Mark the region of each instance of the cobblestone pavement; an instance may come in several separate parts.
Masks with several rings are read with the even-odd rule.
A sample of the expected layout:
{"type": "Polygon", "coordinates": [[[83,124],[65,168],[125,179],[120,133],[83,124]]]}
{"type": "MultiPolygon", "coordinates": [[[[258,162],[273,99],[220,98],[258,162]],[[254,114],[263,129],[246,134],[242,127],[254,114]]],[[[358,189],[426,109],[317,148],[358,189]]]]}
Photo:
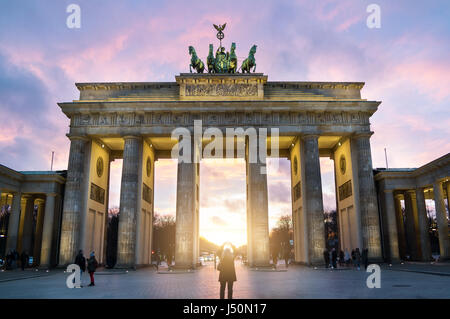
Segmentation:
{"type": "MultiPolygon", "coordinates": [[[[348,269],[338,270],[316,269],[299,266],[290,266],[286,272],[271,272],[253,271],[236,262],[236,268],[238,281],[235,283],[234,298],[253,298],[257,299],[272,298],[450,298],[450,277],[383,269],[381,275],[381,289],[369,289],[366,285],[366,280],[369,274],[362,270],[348,269]]],[[[193,273],[159,274],[154,269],[148,268],[126,272],[115,272],[101,271],[96,274],[96,286],[77,289],[70,289],[66,287],[67,274],[60,270],[51,270],[49,275],[19,280],[5,281],[0,281],[0,298],[173,298],[182,299],[205,298],[218,298],[219,284],[217,280],[219,274],[210,263],[193,273]]],[[[89,275],[83,274],[82,282],[86,287],[89,282],[89,275]]]]}

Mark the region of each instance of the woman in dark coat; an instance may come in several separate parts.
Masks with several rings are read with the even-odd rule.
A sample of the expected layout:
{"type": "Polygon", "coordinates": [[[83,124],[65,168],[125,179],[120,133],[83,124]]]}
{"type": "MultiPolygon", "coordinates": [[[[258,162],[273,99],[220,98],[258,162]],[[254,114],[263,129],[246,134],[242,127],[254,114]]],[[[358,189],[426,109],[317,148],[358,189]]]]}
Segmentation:
{"type": "Polygon", "coordinates": [[[217,254],[220,258],[220,262],[217,268],[220,272],[219,276],[220,288],[220,299],[224,299],[225,287],[227,284],[228,292],[228,299],[232,299],[233,288],[233,284],[236,280],[236,275],[234,261],[236,254],[236,249],[231,243],[226,243],[220,248],[217,254]]]}
{"type": "Polygon", "coordinates": [[[90,282],[89,286],[95,286],[94,278],[94,274],[98,266],[98,263],[95,257],[95,256],[94,252],[90,252],[90,257],[87,262],[87,268],[90,276],[91,284],[90,282]]]}

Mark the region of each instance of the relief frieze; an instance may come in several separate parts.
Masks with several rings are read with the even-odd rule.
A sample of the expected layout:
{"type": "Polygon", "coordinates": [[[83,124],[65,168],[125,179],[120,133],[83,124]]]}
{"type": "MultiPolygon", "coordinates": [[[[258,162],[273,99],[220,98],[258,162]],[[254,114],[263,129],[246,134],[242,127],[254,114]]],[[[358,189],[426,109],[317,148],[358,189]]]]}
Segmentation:
{"type": "Polygon", "coordinates": [[[369,125],[369,114],[361,112],[348,113],[344,112],[236,112],[231,112],[225,113],[221,112],[197,113],[145,112],[147,113],[124,113],[88,114],[78,114],[73,116],[71,125],[74,127],[99,126],[135,126],[172,125],[177,126],[192,125],[195,120],[201,120],[208,125],[316,125],[369,125]]]}
{"type": "Polygon", "coordinates": [[[185,96],[240,96],[238,97],[247,96],[258,96],[258,88],[256,84],[238,84],[230,83],[232,84],[223,83],[218,84],[186,84],[185,91],[185,96]]]}

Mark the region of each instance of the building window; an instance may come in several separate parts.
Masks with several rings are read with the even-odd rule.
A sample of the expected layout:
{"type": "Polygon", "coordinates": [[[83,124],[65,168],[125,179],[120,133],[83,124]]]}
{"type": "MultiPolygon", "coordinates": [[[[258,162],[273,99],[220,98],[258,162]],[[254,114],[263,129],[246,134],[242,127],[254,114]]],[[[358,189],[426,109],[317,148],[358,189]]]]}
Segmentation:
{"type": "Polygon", "coordinates": [[[351,196],[352,196],[352,187],[351,180],[350,180],[346,182],[339,187],[339,200],[341,201],[351,196]]]}
{"type": "Polygon", "coordinates": [[[90,195],[90,199],[95,201],[101,204],[104,204],[105,202],[105,189],[104,189],[97,185],[93,183],[91,183],[90,195]]]}
{"type": "Polygon", "coordinates": [[[143,200],[150,204],[152,204],[152,189],[144,183],[143,184],[143,192],[142,196],[143,200]]]}

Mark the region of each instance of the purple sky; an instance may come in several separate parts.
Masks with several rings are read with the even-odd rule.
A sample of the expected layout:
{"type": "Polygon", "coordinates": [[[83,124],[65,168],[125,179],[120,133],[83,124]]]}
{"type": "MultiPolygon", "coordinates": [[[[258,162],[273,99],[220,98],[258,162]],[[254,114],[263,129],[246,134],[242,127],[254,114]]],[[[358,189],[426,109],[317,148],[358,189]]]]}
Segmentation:
{"type": "MultiPolygon", "coordinates": [[[[258,71],[267,74],[270,80],[325,81],[366,81],[362,93],[364,98],[383,101],[372,119],[372,153],[374,167],[385,167],[383,148],[387,147],[390,167],[418,167],[450,151],[450,58],[450,3],[446,1],[220,1],[55,1],[3,1],[0,13],[0,163],[17,170],[49,170],[51,151],[56,151],[55,169],[66,169],[69,147],[67,136],[69,122],[55,103],[79,98],[73,82],[118,81],[174,81],[175,74],[188,71],[189,58],[187,47],[192,44],[201,58],[206,59],[209,42],[218,45],[212,23],[221,24],[227,22],[224,44],[227,48],[236,41],[238,57],[244,58],[253,44],[259,45],[256,55],[258,71]],[[66,25],[66,8],[71,2],[81,6],[81,29],[69,29],[66,25]],[[366,8],[371,2],[381,6],[381,29],[369,29],[366,25],[366,8]]],[[[240,164],[210,164],[205,163],[202,167],[202,185],[206,189],[210,180],[228,178],[216,203],[202,199],[203,212],[221,205],[224,209],[242,211],[245,203],[235,192],[243,182],[238,174],[232,178],[220,176],[220,171],[235,170],[240,164]]],[[[281,165],[279,172],[270,172],[269,178],[271,214],[278,215],[290,210],[287,162],[281,165]]],[[[174,208],[174,184],[176,173],[169,162],[160,162],[156,192],[156,211],[169,214],[174,208]]],[[[325,206],[333,204],[333,180],[330,162],[322,161],[325,206]]],[[[211,212],[210,223],[219,225],[227,219],[211,212]]],[[[120,164],[114,163],[113,178],[120,173],[120,164]]],[[[202,192],[202,198],[207,198],[208,193],[202,192]]]]}

